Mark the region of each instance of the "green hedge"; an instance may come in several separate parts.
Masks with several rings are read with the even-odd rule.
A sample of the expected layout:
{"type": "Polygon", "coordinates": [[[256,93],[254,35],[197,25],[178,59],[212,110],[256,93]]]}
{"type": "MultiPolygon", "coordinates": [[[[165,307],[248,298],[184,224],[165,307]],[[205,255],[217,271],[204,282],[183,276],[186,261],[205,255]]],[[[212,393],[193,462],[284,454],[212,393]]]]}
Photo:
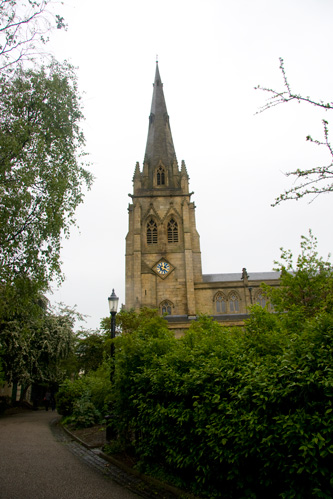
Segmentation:
{"type": "Polygon", "coordinates": [[[134,445],[142,470],[177,478],[177,485],[190,488],[198,495],[210,497],[238,498],[242,497],[299,498],[313,497],[332,498],[333,430],[332,407],[333,385],[333,316],[324,313],[305,322],[301,331],[285,331],[275,316],[255,306],[251,318],[245,330],[226,330],[205,316],[193,325],[183,338],[176,340],[168,330],[162,319],[153,318],[136,331],[116,339],[115,381],[113,391],[118,429],[123,437],[135,435],[134,445]]]}

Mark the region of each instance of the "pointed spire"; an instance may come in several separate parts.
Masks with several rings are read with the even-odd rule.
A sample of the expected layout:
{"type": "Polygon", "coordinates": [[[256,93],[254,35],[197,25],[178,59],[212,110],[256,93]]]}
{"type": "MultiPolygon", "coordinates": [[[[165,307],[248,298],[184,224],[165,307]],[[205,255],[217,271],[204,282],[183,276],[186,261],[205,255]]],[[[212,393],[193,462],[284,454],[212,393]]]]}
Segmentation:
{"type": "Polygon", "coordinates": [[[183,159],[181,162],[181,174],[187,176],[188,176],[188,174],[185,162],[183,159]]]}
{"type": "Polygon", "coordinates": [[[150,116],[149,117],[149,127],[144,162],[149,164],[150,168],[154,168],[161,160],[165,166],[171,165],[176,158],[169,122],[169,117],[167,111],[161,79],[158,65],[158,61],[156,61],[156,68],[153,93],[150,116]]]}
{"type": "Polygon", "coordinates": [[[136,164],[134,173],[133,178],[134,190],[134,194],[136,193],[138,189],[141,189],[142,185],[141,179],[141,175],[139,163],[137,162],[136,164]]]}
{"type": "Polygon", "coordinates": [[[140,162],[136,162],[135,170],[134,172],[133,179],[138,178],[142,177],[141,176],[140,168],[139,163],[140,162]]]}

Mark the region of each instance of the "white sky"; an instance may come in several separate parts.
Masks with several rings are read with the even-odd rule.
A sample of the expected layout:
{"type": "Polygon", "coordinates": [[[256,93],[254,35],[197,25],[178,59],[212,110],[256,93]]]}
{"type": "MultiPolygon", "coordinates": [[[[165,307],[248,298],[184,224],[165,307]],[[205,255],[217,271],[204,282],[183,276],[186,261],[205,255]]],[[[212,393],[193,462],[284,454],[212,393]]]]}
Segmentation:
{"type": "Polygon", "coordinates": [[[331,159],[327,151],[305,141],[307,135],[323,139],[321,119],[330,119],[329,113],[300,104],[292,103],[255,115],[267,96],[254,88],[257,84],[283,90],[278,58],[283,56],[290,85],[294,91],[325,101],[332,100],[333,1],[329,0],[172,0],[165,1],[150,0],[68,0],[60,12],[69,24],[68,33],[58,32],[52,36],[51,49],[58,60],[67,59],[77,67],[86,120],[83,125],[95,183],[77,212],[79,230],[73,230],[71,238],[63,243],[62,260],[66,281],[52,296],[52,302],[62,302],[89,316],[84,327],[97,329],[101,318],[109,315],[107,300],[113,287],[122,304],[125,300],[125,238],[128,226],[128,193],[132,193],[132,179],[136,161],[143,163],[157,54],[177,157],[185,160],[196,205],[196,220],[201,243],[203,273],[240,272],[244,266],[250,272],[272,270],[274,260],[279,259],[281,246],[298,255],[300,235],[307,235],[310,227],[318,238],[320,254],[326,258],[332,247],[332,212],[333,194],[320,196],[310,205],[307,200],[286,202],[274,209],[270,205],[279,194],[292,185],[292,179],[285,177],[282,172],[329,163],[331,159]]]}

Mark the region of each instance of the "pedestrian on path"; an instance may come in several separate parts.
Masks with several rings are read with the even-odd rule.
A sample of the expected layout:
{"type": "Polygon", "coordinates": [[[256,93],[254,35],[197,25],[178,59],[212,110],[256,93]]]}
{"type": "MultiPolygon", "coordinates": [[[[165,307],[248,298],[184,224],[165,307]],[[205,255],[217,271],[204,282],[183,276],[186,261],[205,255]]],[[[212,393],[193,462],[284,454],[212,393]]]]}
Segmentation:
{"type": "Polygon", "coordinates": [[[44,397],[44,401],[45,409],[47,412],[49,409],[50,404],[51,400],[51,393],[48,391],[47,391],[44,397]]]}

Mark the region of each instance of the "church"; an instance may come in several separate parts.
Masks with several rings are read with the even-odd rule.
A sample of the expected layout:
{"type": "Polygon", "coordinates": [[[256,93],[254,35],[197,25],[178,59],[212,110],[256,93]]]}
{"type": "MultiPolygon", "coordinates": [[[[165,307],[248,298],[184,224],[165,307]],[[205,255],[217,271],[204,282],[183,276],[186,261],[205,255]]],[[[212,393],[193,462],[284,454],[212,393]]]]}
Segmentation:
{"type": "Polygon", "coordinates": [[[189,187],[189,178],[185,162],[178,163],[172,137],[170,125],[158,64],[156,61],[156,68],[146,147],[142,168],[136,163],[133,179],[133,191],[128,209],[129,215],[129,226],[126,238],[126,286],[125,309],[138,309],[145,307],[158,309],[178,337],[199,314],[207,314],[225,326],[242,325],[248,316],[248,307],[256,302],[265,307],[265,300],[260,287],[263,282],[273,286],[279,286],[279,272],[248,272],[244,267],[241,272],[231,273],[202,274],[200,238],[196,228],[195,207],[189,187]]]}

